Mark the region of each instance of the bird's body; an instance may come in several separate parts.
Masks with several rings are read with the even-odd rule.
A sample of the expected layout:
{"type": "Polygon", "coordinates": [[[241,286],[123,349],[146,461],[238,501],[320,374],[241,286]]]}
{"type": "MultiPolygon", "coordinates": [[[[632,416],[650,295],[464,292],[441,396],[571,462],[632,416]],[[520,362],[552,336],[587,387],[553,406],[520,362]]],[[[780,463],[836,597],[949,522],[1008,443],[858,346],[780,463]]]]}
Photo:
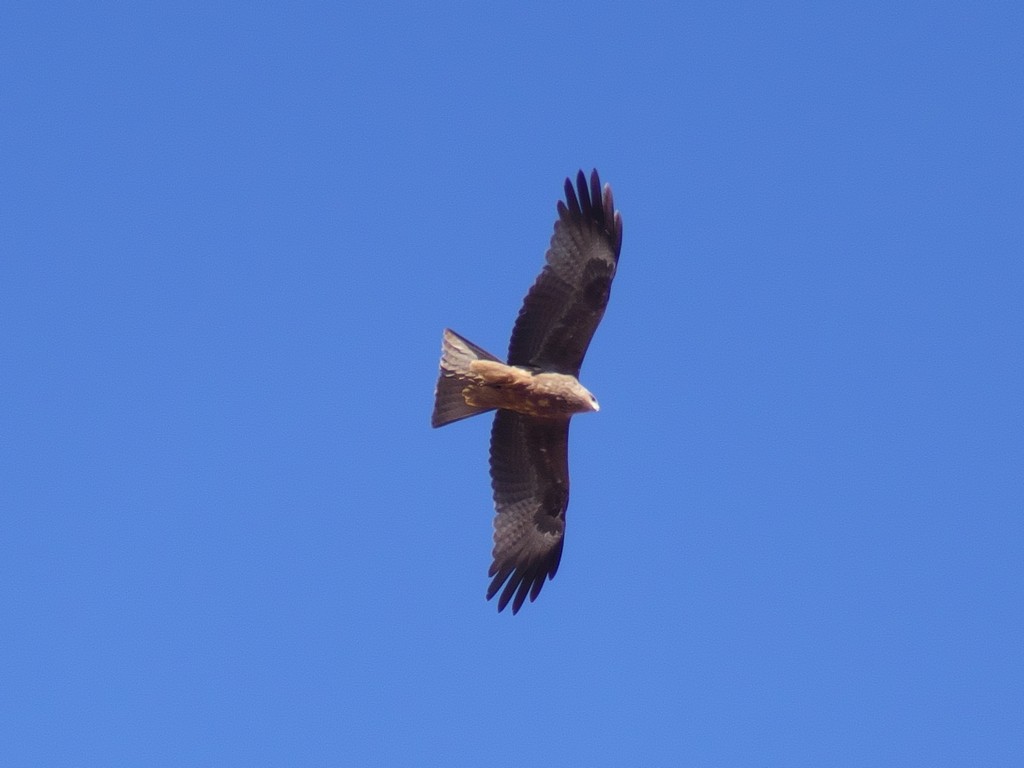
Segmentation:
{"type": "Polygon", "coordinates": [[[528,597],[535,600],[545,580],[554,576],[561,558],[569,484],[567,451],[569,420],[573,414],[599,410],[596,399],[577,381],[581,363],[606,306],[621,247],[622,223],[607,185],[602,192],[597,171],[592,172],[589,186],[582,172],[578,173],[576,191],[568,178],[565,185],[566,203],[558,202],[558,217],[543,271],[527,295],[512,332],[507,363],[446,328],[431,424],[436,427],[496,409],[491,439],[491,472],[496,510],[494,544],[488,600],[500,591],[499,612],[511,601],[514,614],[528,597]]]}
{"type": "MultiPolygon", "coordinates": [[[[458,392],[466,406],[478,410],[505,409],[536,418],[553,419],[566,419],[574,414],[600,410],[596,400],[571,374],[537,372],[487,359],[472,360],[466,370],[449,365],[442,359],[443,376],[460,388],[458,392]]],[[[445,333],[450,342],[458,335],[446,328],[445,333]]]]}

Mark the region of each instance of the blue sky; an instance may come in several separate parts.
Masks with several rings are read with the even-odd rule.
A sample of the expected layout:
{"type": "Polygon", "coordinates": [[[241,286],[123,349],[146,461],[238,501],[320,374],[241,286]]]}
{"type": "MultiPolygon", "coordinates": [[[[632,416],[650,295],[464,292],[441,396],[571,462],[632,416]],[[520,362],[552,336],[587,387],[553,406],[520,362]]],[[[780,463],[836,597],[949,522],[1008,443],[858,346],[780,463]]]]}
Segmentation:
{"type": "Polygon", "coordinates": [[[0,27],[0,386],[0,621],[0,764],[43,766],[179,765],[720,766],[1010,765],[1024,753],[1024,144],[1024,12],[1017,3],[593,3],[582,4],[384,3],[19,4],[5,9],[0,27]],[[485,601],[492,515],[485,417],[432,431],[428,420],[443,327],[501,354],[522,298],[541,266],[564,177],[595,166],[612,186],[626,226],[618,279],[581,376],[603,409],[573,422],[567,544],[558,577],[515,617],[485,601]]]}

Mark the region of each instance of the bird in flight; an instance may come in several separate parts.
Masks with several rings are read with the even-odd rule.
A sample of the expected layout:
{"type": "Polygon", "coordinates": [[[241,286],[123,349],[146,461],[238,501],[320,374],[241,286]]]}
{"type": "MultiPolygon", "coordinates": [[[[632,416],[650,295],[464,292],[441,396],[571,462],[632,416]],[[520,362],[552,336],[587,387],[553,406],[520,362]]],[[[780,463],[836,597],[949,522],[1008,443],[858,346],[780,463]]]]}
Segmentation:
{"type": "Polygon", "coordinates": [[[565,201],[556,203],[558,215],[543,269],[526,296],[513,328],[506,363],[449,329],[445,329],[431,426],[438,427],[482,413],[496,410],[491,434],[490,469],[495,507],[493,561],[489,571],[488,601],[499,593],[498,612],[511,602],[514,615],[528,598],[535,601],[546,579],[553,578],[560,563],[569,495],[568,428],[573,414],[599,410],[595,397],[577,381],[584,356],[605,311],[620,252],[623,220],[614,206],[610,185],[602,189],[596,169],[588,182],[582,170],[577,175],[575,189],[570,179],[565,180],[565,201]]]}

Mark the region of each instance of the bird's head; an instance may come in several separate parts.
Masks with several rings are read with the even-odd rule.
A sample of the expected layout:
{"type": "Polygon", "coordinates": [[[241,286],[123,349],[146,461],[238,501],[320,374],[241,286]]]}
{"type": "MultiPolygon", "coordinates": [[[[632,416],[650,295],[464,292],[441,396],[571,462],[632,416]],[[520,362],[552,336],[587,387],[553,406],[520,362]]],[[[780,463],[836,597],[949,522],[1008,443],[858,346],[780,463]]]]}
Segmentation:
{"type": "Polygon", "coordinates": [[[578,393],[579,397],[579,401],[582,407],[580,412],[586,412],[591,411],[596,412],[600,410],[599,404],[596,398],[591,392],[581,385],[578,385],[579,389],[578,393]]]}

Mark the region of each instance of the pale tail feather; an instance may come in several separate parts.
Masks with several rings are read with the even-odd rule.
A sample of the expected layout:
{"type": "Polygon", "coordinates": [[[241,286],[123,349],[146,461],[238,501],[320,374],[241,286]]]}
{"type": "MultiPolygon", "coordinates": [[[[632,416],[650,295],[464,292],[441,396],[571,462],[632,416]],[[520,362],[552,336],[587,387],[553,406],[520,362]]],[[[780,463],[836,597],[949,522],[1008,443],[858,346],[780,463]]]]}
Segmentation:
{"type": "Polygon", "coordinates": [[[439,427],[492,409],[470,406],[465,401],[463,391],[467,386],[471,386],[473,381],[468,375],[470,364],[475,360],[481,359],[501,362],[499,359],[450,330],[446,328],[443,335],[442,355],[440,363],[440,372],[435,393],[435,402],[431,421],[432,427],[439,427]]]}

